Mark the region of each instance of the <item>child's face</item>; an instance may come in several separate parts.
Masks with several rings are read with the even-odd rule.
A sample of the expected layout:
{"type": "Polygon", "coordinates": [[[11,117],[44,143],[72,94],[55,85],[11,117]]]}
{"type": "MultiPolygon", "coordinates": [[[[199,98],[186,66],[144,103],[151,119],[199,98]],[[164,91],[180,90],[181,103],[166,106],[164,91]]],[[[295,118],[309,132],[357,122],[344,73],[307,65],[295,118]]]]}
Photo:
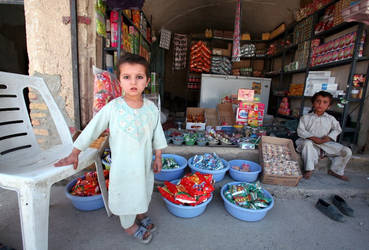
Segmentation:
{"type": "Polygon", "coordinates": [[[126,95],[133,97],[137,96],[141,96],[141,95],[145,88],[148,84],[149,80],[146,75],[146,70],[144,66],[140,64],[137,64],[125,63],[120,65],[120,77],[119,79],[121,87],[125,94],[126,95]]]}
{"type": "Polygon", "coordinates": [[[330,99],[329,97],[317,96],[313,104],[314,112],[319,115],[322,115],[330,106],[330,99]]]}

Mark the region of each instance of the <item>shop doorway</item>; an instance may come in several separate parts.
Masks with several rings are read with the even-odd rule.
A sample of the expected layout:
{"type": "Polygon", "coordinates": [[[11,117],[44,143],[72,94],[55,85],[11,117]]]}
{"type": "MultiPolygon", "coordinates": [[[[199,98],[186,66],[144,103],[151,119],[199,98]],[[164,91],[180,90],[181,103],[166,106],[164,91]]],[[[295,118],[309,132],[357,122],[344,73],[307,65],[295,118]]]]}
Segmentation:
{"type": "MultiPolygon", "coordinates": [[[[29,63],[26,42],[25,17],[24,8],[24,4],[9,4],[10,1],[0,1],[0,71],[28,75],[28,67],[29,63]]],[[[27,104],[28,110],[30,113],[29,106],[28,91],[27,87],[24,91],[24,96],[27,104]]]]}

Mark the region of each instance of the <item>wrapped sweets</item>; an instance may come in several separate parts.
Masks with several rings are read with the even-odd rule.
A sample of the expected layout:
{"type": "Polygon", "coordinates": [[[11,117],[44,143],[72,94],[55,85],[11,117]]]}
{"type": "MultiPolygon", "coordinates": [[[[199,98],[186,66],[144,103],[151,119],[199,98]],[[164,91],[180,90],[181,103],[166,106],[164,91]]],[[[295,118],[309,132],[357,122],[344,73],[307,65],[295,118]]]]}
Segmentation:
{"type": "Polygon", "coordinates": [[[218,154],[214,153],[210,154],[208,153],[203,154],[205,155],[195,155],[193,158],[193,164],[195,167],[207,170],[220,170],[224,168],[225,168],[225,166],[221,158],[216,155],[218,154]]]}
{"type": "Polygon", "coordinates": [[[238,206],[249,209],[262,209],[268,207],[271,202],[271,199],[265,196],[263,192],[259,181],[255,183],[242,183],[235,185],[229,185],[228,188],[224,191],[224,195],[228,201],[238,206]]]}
{"type": "MultiPolygon", "coordinates": [[[[85,173],[84,178],[78,178],[76,184],[72,187],[71,194],[77,196],[91,196],[100,194],[100,188],[98,184],[97,174],[96,171],[94,172],[89,172],[85,173]]],[[[109,170],[104,170],[104,176],[106,180],[105,181],[108,189],[109,183],[109,170]]]]}
{"type": "Polygon", "coordinates": [[[177,185],[170,182],[165,182],[163,187],[158,187],[159,191],[163,197],[175,204],[193,206],[195,206],[204,202],[210,198],[213,191],[214,191],[213,180],[212,175],[208,174],[202,174],[198,172],[192,174],[187,174],[181,179],[177,185]]]}
{"type": "Polygon", "coordinates": [[[163,156],[162,161],[162,169],[176,169],[180,167],[176,161],[172,158],[164,158],[163,156]]]}
{"type": "Polygon", "coordinates": [[[300,168],[298,162],[294,161],[291,156],[291,153],[287,146],[283,145],[269,144],[263,144],[263,152],[264,170],[263,170],[265,174],[284,176],[297,176],[301,175],[300,168]]]}

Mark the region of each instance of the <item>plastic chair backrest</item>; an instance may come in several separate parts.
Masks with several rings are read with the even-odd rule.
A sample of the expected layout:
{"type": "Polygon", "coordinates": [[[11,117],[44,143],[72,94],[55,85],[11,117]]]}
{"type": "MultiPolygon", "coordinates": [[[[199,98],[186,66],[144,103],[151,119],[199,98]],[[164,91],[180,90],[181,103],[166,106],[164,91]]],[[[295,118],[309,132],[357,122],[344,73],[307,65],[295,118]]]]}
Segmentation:
{"type": "Polygon", "coordinates": [[[62,114],[59,109],[45,83],[42,78],[9,73],[4,72],[0,72],[0,161],[15,161],[29,157],[33,157],[41,152],[41,150],[37,142],[30,120],[23,93],[23,90],[28,87],[38,91],[49,110],[49,112],[55,124],[58,133],[63,144],[73,144],[69,129],[62,114]]]}

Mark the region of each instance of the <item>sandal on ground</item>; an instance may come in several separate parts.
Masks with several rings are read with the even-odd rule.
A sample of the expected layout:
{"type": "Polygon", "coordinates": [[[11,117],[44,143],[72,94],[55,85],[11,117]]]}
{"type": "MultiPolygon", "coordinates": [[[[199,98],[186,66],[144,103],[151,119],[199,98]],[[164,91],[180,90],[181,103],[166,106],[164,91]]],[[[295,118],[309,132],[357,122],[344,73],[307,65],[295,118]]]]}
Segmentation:
{"type": "Polygon", "coordinates": [[[339,175],[332,171],[333,170],[328,170],[328,174],[333,176],[344,181],[349,181],[349,178],[348,177],[343,175],[339,175]]]}
{"type": "Polygon", "coordinates": [[[141,225],[151,232],[154,232],[157,228],[149,216],[148,216],[141,220],[138,220],[141,225]]]}
{"type": "Polygon", "coordinates": [[[139,240],[141,243],[146,244],[150,243],[152,239],[152,236],[149,230],[148,230],[143,226],[139,226],[137,230],[132,236],[139,240]],[[144,237],[146,233],[146,236],[148,231],[148,235],[145,239],[144,237]]]}

